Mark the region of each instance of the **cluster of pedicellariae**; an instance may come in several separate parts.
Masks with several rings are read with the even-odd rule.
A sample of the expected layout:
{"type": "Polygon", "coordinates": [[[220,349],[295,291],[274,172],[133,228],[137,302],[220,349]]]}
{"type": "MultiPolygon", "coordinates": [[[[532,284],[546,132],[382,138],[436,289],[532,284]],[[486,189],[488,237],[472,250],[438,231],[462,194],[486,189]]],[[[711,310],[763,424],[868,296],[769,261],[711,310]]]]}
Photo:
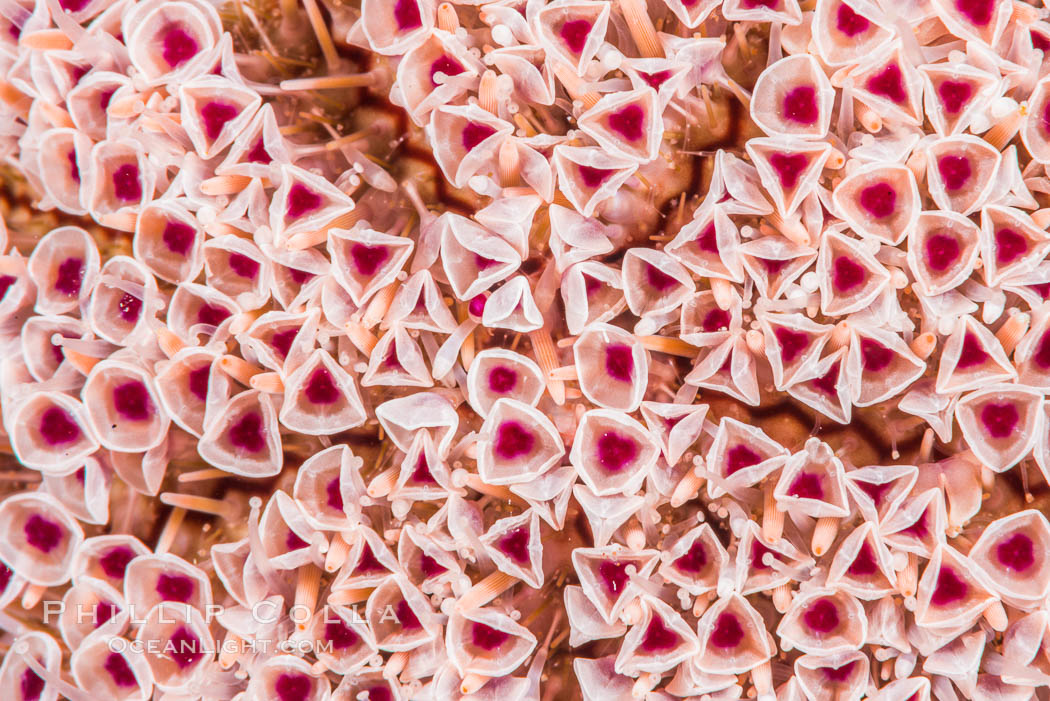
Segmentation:
{"type": "Polygon", "coordinates": [[[859,701],[1021,701],[1044,696],[1050,679],[1050,525],[1034,503],[1050,473],[1050,305],[1050,179],[1050,90],[1047,11],[1016,0],[616,0],[282,2],[215,7],[205,0],[4,0],[0,5],[0,154],[32,194],[34,212],[64,223],[37,237],[24,217],[0,228],[0,400],[8,461],[0,512],[1,692],[16,701],[189,699],[261,701],[652,699],[859,701]],[[864,451],[864,428],[874,423],[891,451],[864,451]],[[409,173],[406,144],[431,164],[409,173]]]}

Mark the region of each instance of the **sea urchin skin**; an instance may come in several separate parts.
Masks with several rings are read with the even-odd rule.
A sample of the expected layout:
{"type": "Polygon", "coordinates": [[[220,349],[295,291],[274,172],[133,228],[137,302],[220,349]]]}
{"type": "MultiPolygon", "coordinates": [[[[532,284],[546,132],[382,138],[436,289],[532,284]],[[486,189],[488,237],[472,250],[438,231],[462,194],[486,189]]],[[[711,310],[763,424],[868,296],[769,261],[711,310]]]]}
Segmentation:
{"type": "Polygon", "coordinates": [[[1046,698],[1049,677],[1050,524],[1045,515],[1050,462],[1050,263],[1050,29],[1045,10],[1018,0],[935,0],[892,7],[868,0],[591,0],[210,2],[206,0],[12,0],[0,5],[0,250],[0,413],[6,458],[0,507],[0,697],[26,701],[165,698],[251,701],[652,699],[979,700],[1046,698]]]}

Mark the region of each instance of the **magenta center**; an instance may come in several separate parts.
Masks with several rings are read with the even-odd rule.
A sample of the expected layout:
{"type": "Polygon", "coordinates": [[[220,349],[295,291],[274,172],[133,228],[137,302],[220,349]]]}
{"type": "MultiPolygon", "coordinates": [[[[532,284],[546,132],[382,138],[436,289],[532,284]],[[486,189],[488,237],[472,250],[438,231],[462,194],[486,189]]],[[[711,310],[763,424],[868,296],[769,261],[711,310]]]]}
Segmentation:
{"type": "Polygon", "coordinates": [[[496,133],[496,129],[488,125],[474,122],[468,122],[463,129],[461,136],[462,147],[468,152],[472,150],[481,143],[496,133]]]}
{"type": "Polygon", "coordinates": [[[878,567],[874,551],[868,542],[864,541],[847,570],[848,574],[855,577],[864,577],[873,575],[878,571],[878,567]]]}
{"type": "Polygon", "coordinates": [[[716,229],[714,223],[710,223],[701,233],[696,240],[697,245],[701,251],[714,254],[719,254],[719,250],[717,242],[716,229]]]}
{"type": "Polygon", "coordinates": [[[615,170],[611,169],[606,169],[577,164],[577,167],[581,180],[585,186],[592,189],[597,188],[609,178],[615,170]]]}
{"type": "Polygon", "coordinates": [[[260,137],[246,156],[246,160],[251,163],[268,164],[272,162],[272,158],[266,148],[264,139],[260,137]]]}
{"type": "Polygon", "coordinates": [[[667,70],[663,70],[652,73],[638,71],[638,74],[643,81],[652,88],[657,89],[671,77],[671,71],[667,70]]]}
{"type": "Polygon", "coordinates": [[[137,686],[137,681],[133,672],[124,657],[120,654],[115,652],[110,652],[103,664],[103,668],[110,676],[116,686],[123,688],[127,688],[137,686]]]}
{"type": "Polygon", "coordinates": [[[511,637],[509,633],[478,622],[472,622],[471,629],[471,641],[473,645],[487,652],[491,652],[499,648],[507,642],[511,637]]]}
{"type": "Polygon", "coordinates": [[[802,472],[793,480],[787,491],[788,495],[793,497],[820,500],[824,499],[825,493],[820,475],[808,472],[802,472]]]}
{"type": "Polygon", "coordinates": [[[50,520],[38,514],[32,514],[27,520],[23,527],[23,533],[27,543],[34,548],[45,554],[50,553],[62,543],[64,536],[64,531],[60,524],[50,520]]]}
{"type": "Polygon", "coordinates": [[[931,603],[937,606],[945,606],[965,599],[969,591],[969,587],[963,579],[951,568],[942,566],[938,574],[935,588],[931,596],[931,603]]]}
{"type": "MultiPolygon", "coordinates": [[[[586,296],[587,294],[588,299],[601,290],[603,283],[595,278],[584,274],[582,276],[584,281],[586,296]]],[[[1050,287],[1050,283],[1048,283],[1048,287],[1050,287]]],[[[1050,296],[1049,292],[1047,296],[1050,296]]]]}
{"type": "Polygon", "coordinates": [[[645,124],[645,112],[642,107],[636,104],[630,104],[610,114],[607,119],[609,128],[628,141],[635,142],[642,140],[644,136],[645,124]]]}
{"type": "Polygon", "coordinates": [[[810,160],[803,154],[794,154],[774,153],[770,158],[770,164],[776,173],[782,187],[789,190],[795,188],[798,184],[799,179],[810,160]]]}
{"type": "Polygon", "coordinates": [[[750,555],[751,564],[752,568],[759,571],[771,569],[771,566],[764,562],[764,558],[767,553],[777,560],[775,553],[764,545],[756,538],[752,543],[750,555]]]}
{"type": "Polygon", "coordinates": [[[499,549],[513,561],[520,565],[526,565],[530,562],[529,551],[529,547],[530,533],[528,528],[523,526],[511,530],[501,536],[497,542],[499,549]]]}
{"type": "Polygon", "coordinates": [[[830,397],[836,397],[838,393],[837,387],[839,376],[839,372],[840,362],[835,362],[829,370],[822,376],[811,381],[812,385],[821,393],[830,397]]]}
{"type": "Polygon", "coordinates": [[[164,573],[160,573],[155,586],[156,593],[165,601],[171,601],[179,603],[187,603],[195,593],[196,586],[194,580],[188,576],[164,573]]]}
{"type": "Polygon", "coordinates": [[[639,445],[632,439],[610,431],[602,434],[597,440],[596,449],[598,462],[605,471],[612,472],[619,472],[625,469],[637,458],[639,451],[639,445]]]}
{"type": "Polygon", "coordinates": [[[970,161],[967,157],[960,155],[945,155],[937,159],[937,166],[939,174],[946,190],[951,192],[963,189],[972,176],[972,169],[970,161]]]}
{"type": "Polygon", "coordinates": [[[384,246],[371,246],[361,243],[354,243],[350,249],[350,255],[355,267],[359,273],[365,276],[373,276],[377,272],[390,256],[390,252],[388,248],[384,246]]]}
{"type": "Polygon", "coordinates": [[[735,614],[728,612],[722,612],[716,620],[715,625],[710,637],[711,644],[718,648],[725,650],[736,648],[744,641],[745,633],[739,619],[735,614]]]}
{"type": "Polygon", "coordinates": [[[692,544],[689,550],[673,562],[678,570],[694,575],[699,574],[707,564],[708,558],[706,551],[701,541],[697,539],[692,544]]]}
{"type": "Polygon", "coordinates": [[[893,362],[894,352],[872,339],[864,338],[860,340],[862,363],[864,370],[872,373],[879,372],[885,369],[893,362]]]}
{"type": "Polygon", "coordinates": [[[1035,550],[1033,540],[1026,535],[1018,532],[1003,539],[996,545],[995,554],[998,561],[1005,568],[1019,573],[1030,569],[1035,562],[1035,550]]]}
{"type": "Polygon", "coordinates": [[[60,407],[52,406],[45,410],[40,417],[39,432],[44,441],[51,446],[65,445],[77,441],[81,435],[81,431],[70,414],[60,407]]]}
{"type": "Polygon", "coordinates": [[[679,644],[680,636],[666,625],[661,617],[657,615],[652,615],[640,646],[642,650],[648,653],[660,653],[672,650],[679,644]]]}
{"type": "Polygon", "coordinates": [[[322,208],[322,199],[320,195],[314,192],[302,184],[297,182],[290,187],[287,198],[287,216],[294,219],[322,208]]]}
{"type": "Polygon", "coordinates": [[[128,293],[124,293],[119,300],[117,306],[119,315],[122,320],[129,323],[133,323],[137,321],[141,314],[142,304],[142,300],[128,293]]]}
{"type": "Polygon", "coordinates": [[[832,267],[832,279],[834,288],[840,292],[848,292],[856,288],[864,283],[867,276],[865,268],[847,256],[843,255],[835,258],[832,267]]]}
{"type": "MultiPolygon", "coordinates": [[[[394,701],[394,698],[388,686],[374,686],[367,690],[368,692],[368,701],[394,701]]],[[[913,701],[910,698],[909,701],[913,701]]]]}
{"type": "Polygon", "coordinates": [[[230,253],[228,260],[228,264],[231,270],[237,275],[248,280],[255,280],[260,268],[260,263],[254,259],[239,253],[230,253]]]}
{"type": "Polygon", "coordinates": [[[317,367],[311,374],[304,387],[304,395],[309,402],[319,405],[330,405],[336,403],[342,395],[331,374],[326,367],[317,367]]]}
{"type": "Polygon", "coordinates": [[[308,547],[309,543],[303,539],[296,533],[293,530],[289,529],[285,539],[285,548],[289,551],[299,550],[303,548],[308,547]]]}
{"type": "Polygon", "coordinates": [[[162,56],[165,62],[172,68],[178,67],[196,55],[199,50],[199,45],[194,38],[178,25],[170,25],[162,31],[162,56]]]}
{"type": "Polygon", "coordinates": [[[901,532],[912,536],[919,539],[924,539],[929,535],[928,516],[928,511],[923,511],[917,520],[909,526],[901,531],[901,532]]]}
{"type": "Polygon", "coordinates": [[[956,367],[958,369],[969,369],[983,365],[989,359],[989,355],[984,349],[975,335],[971,333],[965,333],[962,346],[956,367]]]}
{"type": "Polygon", "coordinates": [[[809,344],[809,339],[808,335],[802,332],[790,330],[784,327],[779,327],[774,330],[774,335],[780,347],[782,360],[784,364],[790,364],[797,360],[809,344]]]}
{"type": "Polygon", "coordinates": [[[1028,250],[1028,244],[1027,239],[1015,230],[1008,228],[997,229],[994,236],[996,246],[995,251],[996,263],[1001,266],[1010,264],[1022,257],[1028,250]]]}
{"type": "Polygon", "coordinates": [[[354,632],[352,626],[348,624],[340,618],[336,618],[326,623],[325,628],[325,637],[332,645],[335,650],[342,651],[354,647],[357,643],[359,639],[358,635],[354,632]]]}
{"type": "Polygon", "coordinates": [[[74,182],[79,184],[81,180],[79,167],[77,162],[75,150],[70,150],[67,154],[67,158],[69,165],[69,169],[70,177],[74,182]]]}
{"type": "Polygon", "coordinates": [[[896,104],[904,103],[907,99],[907,94],[901,69],[897,63],[890,63],[879,72],[868,79],[866,83],[867,89],[876,96],[882,97],[896,104]]]}
{"type": "Polygon", "coordinates": [[[608,595],[613,596],[617,596],[624,591],[629,581],[629,576],[625,570],[631,563],[612,560],[607,560],[600,563],[597,569],[603,587],[608,595]]]}
{"type": "Polygon", "coordinates": [[[517,372],[510,368],[503,366],[496,366],[489,371],[487,378],[489,389],[492,392],[498,394],[505,394],[510,392],[516,387],[518,380],[517,372]]]}
{"type": "Polygon", "coordinates": [[[780,273],[791,261],[791,259],[780,259],[756,258],[756,260],[766,272],[768,279],[780,273]]]}
{"type": "Polygon", "coordinates": [[[60,365],[65,359],[65,355],[61,345],[50,343],[49,345],[49,349],[56,365],[60,365]]]}
{"type": "Polygon", "coordinates": [[[264,449],[266,443],[262,417],[260,413],[252,411],[246,413],[232,425],[227,434],[230,442],[234,447],[249,453],[257,453],[264,449]]]}
{"type": "Polygon", "coordinates": [[[209,326],[216,326],[230,318],[230,311],[226,307],[205,303],[201,304],[197,310],[197,323],[209,326]]]}
{"type": "Polygon", "coordinates": [[[955,5],[959,12],[973,24],[982,27],[986,26],[991,22],[996,4],[993,0],[956,0],[955,5]]]}
{"type": "Polygon", "coordinates": [[[625,344],[611,344],[605,347],[605,368],[607,375],[615,380],[626,383],[631,383],[633,379],[634,361],[631,347],[625,344]]]}
{"type": "Polygon", "coordinates": [[[224,126],[238,115],[239,111],[235,105],[226,102],[212,101],[204,105],[200,111],[201,118],[205,133],[209,139],[216,140],[222,132],[224,126]]]}
{"type": "Polygon", "coordinates": [[[425,578],[434,578],[448,571],[448,569],[437,562],[437,560],[422,552],[420,563],[420,569],[425,578]]]}
{"type": "Polygon", "coordinates": [[[142,199],[142,187],[139,177],[139,170],[136,164],[126,163],[119,166],[113,173],[111,178],[115,197],[123,202],[134,202],[142,199]]]}
{"type": "Polygon", "coordinates": [[[270,345],[282,358],[287,358],[295,338],[299,331],[299,327],[289,327],[291,328],[276,332],[270,337],[270,345]]]}
{"type": "Polygon", "coordinates": [[[952,267],[962,257],[959,243],[955,237],[944,234],[934,234],[927,239],[924,246],[927,266],[935,272],[942,273],[952,267]]]}
{"type": "Polygon", "coordinates": [[[980,413],[980,420],[986,431],[994,439],[1004,439],[1010,437],[1013,433],[1020,421],[1019,413],[1015,405],[1011,403],[993,403],[984,404],[980,413]]]}
{"type": "Polygon", "coordinates": [[[122,417],[130,421],[143,421],[149,419],[152,413],[152,403],[145,385],[141,381],[133,380],[114,387],[112,394],[114,408],[122,417]]]}
{"type": "Polygon", "coordinates": [[[185,669],[193,665],[203,657],[203,646],[200,640],[185,626],[179,626],[172,635],[169,641],[170,645],[169,651],[173,662],[181,669],[185,669]]]}
{"type": "Polygon", "coordinates": [[[202,402],[206,400],[210,373],[210,364],[206,364],[188,373],[188,388],[193,395],[202,402]]]}
{"type": "Polygon", "coordinates": [[[578,19],[565,22],[561,27],[559,34],[561,38],[570,52],[577,55],[581,54],[586,45],[587,39],[592,28],[592,23],[584,19],[578,19]]]}
{"type": "Polygon", "coordinates": [[[162,239],[169,251],[180,256],[186,256],[190,250],[196,238],[196,233],[193,227],[185,223],[173,220],[168,220],[162,233],[162,239]]]}
{"type": "Polygon", "coordinates": [[[436,74],[441,73],[447,76],[454,76],[464,72],[464,67],[457,61],[446,55],[442,54],[439,58],[432,62],[429,71],[430,82],[432,86],[437,87],[438,83],[436,79],[436,74]]]}
{"type": "Polygon", "coordinates": [[[783,99],[783,115],[787,120],[808,126],[816,123],[819,117],[819,107],[817,101],[815,87],[808,85],[804,85],[788,90],[783,99]]]}
{"type": "Polygon", "coordinates": [[[842,33],[851,38],[863,33],[869,29],[870,25],[870,21],[856,12],[848,5],[842,2],[839,6],[836,12],[836,27],[842,33]]]}
{"type": "Polygon", "coordinates": [[[838,682],[842,682],[846,680],[852,675],[857,663],[855,662],[850,662],[838,667],[820,667],[827,681],[838,682]]]}
{"type": "Polygon", "coordinates": [[[646,280],[649,286],[659,293],[663,293],[670,289],[676,285],[680,284],[678,280],[654,265],[646,262],[645,266],[646,280]]]}
{"type": "Polygon", "coordinates": [[[880,505],[884,496],[893,486],[893,482],[877,483],[862,481],[855,481],[854,484],[871,499],[876,506],[880,505]]]}
{"type": "Polygon", "coordinates": [[[863,188],[860,193],[859,202],[869,215],[877,219],[881,219],[891,216],[895,210],[897,195],[895,190],[888,182],[879,182],[863,188]]]}
{"type": "Polygon", "coordinates": [[[973,87],[970,83],[962,81],[944,80],[937,88],[937,93],[946,112],[953,115],[958,114],[972,97],[973,91],[973,87]]]}
{"type": "Polygon", "coordinates": [[[340,486],[340,478],[337,476],[328,482],[325,489],[326,495],[326,503],[328,507],[338,511],[343,511],[344,503],[340,486]]]}
{"type": "Polygon", "coordinates": [[[127,566],[135,556],[134,552],[131,548],[124,546],[120,546],[109,549],[99,560],[99,564],[106,576],[112,579],[122,579],[127,566]]]}
{"type": "Polygon", "coordinates": [[[20,677],[19,684],[23,701],[37,701],[41,696],[45,687],[45,681],[37,675],[32,670],[27,668],[20,677]]]}
{"type": "Polygon", "coordinates": [[[405,32],[418,28],[422,26],[422,19],[418,3],[414,0],[395,0],[393,14],[399,31],[405,32]]]}
{"type": "Polygon", "coordinates": [[[313,686],[309,677],[301,674],[287,673],[280,675],[273,686],[279,701],[307,701],[311,693],[313,686]]]}
{"type": "Polygon", "coordinates": [[[409,632],[421,629],[422,625],[415,613],[407,602],[402,599],[395,608],[395,615],[401,627],[402,631],[409,632]]]}
{"type": "Polygon", "coordinates": [[[0,300],[4,299],[11,286],[17,282],[17,278],[11,275],[2,275],[0,278],[0,300]]]}
{"type": "Polygon", "coordinates": [[[81,290],[85,268],[83,259],[76,257],[68,257],[57,268],[54,289],[58,292],[68,297],[75,297],[79,295],[81,290]]]}
{"type": "Polygon", "coordinates": [[[702,320],[701,327],[705,333],[710,333],[728,329],[731,319],[729,312],[716,308],[714,308],[707,313],[702,320]]]}
{"type": "Polygon", "coordinates": [[[504,460],[510,460],[527,456],[533,451],[536,441],[536,436],[521,423],[516,421],[503,421],[497,429],[494,449],[498,457],[504,460]]]}
{"type": "Polygon", "coordinates": [[[839,613],[834,601],[828,597],[823,597],[813,602],[805,611],[802,617],[805,624],[811,631],[822,634],[828,634],[838,628],[840,621],[839,613]]]}
{"type": "Polygon", "coordinates": [[[362,548],[360,556],[355,567],[355,571],[364,573],[371,572],[377,572],[384,571],[385,567],[377,559],[370,546],[366,544],[362,548]]]}
{"type": "Polygon", "coordinates": [[[1050,332],[1045,332],[1039,342],[1033,357],[1034,362],[1042,369],[1050,368],[1050,332]]]}
{"type": "Polygon", "coordinates": [[[419,484],[428,484],[432,485],[437,483],[429,467],[425,454],[421,451],[411,476],[412,481],[419,484]]]}
{"type": "Polygon", "coordinates": [[[729,476],[734,474],[742,469],[756,465],[762,462],[762,456],[744,444],[739,444],[728,450],[726,454],[726,475],[729,476]]]}

